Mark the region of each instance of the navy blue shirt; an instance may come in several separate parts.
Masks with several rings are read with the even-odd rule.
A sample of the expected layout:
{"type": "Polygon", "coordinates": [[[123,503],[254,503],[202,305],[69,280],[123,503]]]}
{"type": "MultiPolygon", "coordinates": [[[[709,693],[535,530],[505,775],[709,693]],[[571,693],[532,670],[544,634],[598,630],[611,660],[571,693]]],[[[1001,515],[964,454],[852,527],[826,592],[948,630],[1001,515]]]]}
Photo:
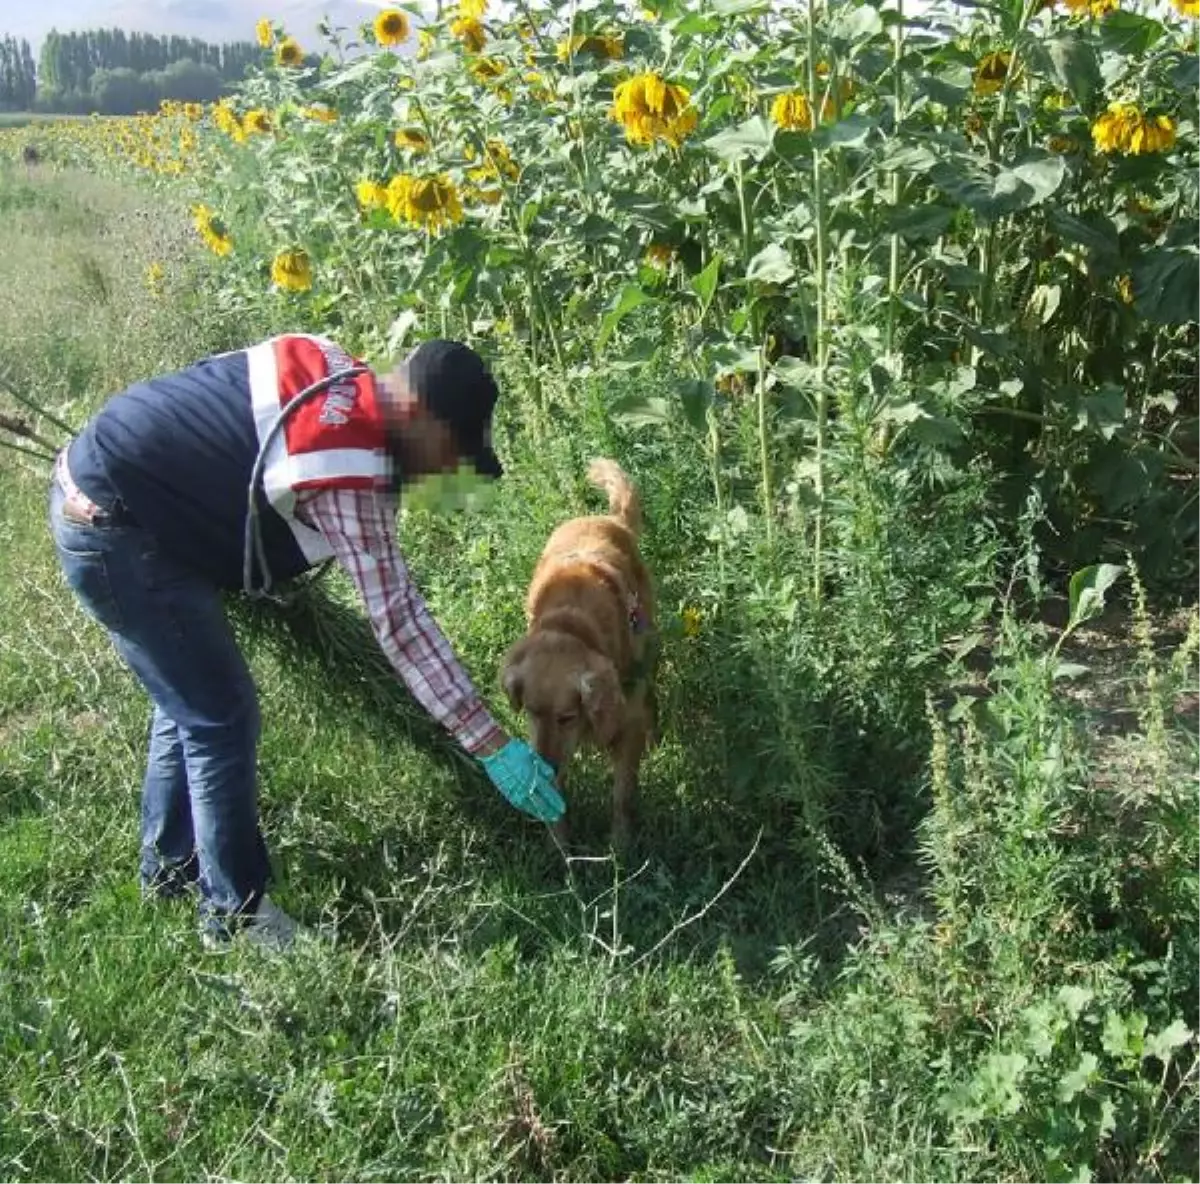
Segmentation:
{"type": "MultiPolygon", "coordinates": [[[[70,447],[67,464],[78,487],[102,508],[111,508],[118,499],[165,550],[227,588],[242,588],[244,535],[249,484],[259,445],[251,405],[247,359],[244,350],[209,358],[181,371],[140,383],[113,397],[86,426],[70,447]]],[[[259,489],[258,498],[262,536],[273,580],[292,578],[311,566],[282,517],[271,507],[259,489]]]]}

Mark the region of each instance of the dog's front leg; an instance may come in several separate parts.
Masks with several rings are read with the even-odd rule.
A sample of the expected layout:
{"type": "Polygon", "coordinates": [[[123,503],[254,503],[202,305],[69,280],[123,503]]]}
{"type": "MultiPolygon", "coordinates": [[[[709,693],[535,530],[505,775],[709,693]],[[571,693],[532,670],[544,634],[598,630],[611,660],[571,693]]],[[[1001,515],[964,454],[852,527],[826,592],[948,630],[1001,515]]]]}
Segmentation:
{"type": "Polygon", "coordinates": [[[616,851],[626,851],[630,848],[635,823],[639,767],[647,744],[647,727],[644,710],[630,720],[614,752],[614,775],[612,841],[616,851]]]}
{"type": "MultiPolygon", "coordinates": [[[[557,822],[548,824],[552,845],[566,855],[570,853],[571,837],[571,829],[569,819],[569,813],[565,813],[557,822]]],[[[557,786],[565,801],[567,796],[565,769],[558,769],[555,774],[557,786]]]]}

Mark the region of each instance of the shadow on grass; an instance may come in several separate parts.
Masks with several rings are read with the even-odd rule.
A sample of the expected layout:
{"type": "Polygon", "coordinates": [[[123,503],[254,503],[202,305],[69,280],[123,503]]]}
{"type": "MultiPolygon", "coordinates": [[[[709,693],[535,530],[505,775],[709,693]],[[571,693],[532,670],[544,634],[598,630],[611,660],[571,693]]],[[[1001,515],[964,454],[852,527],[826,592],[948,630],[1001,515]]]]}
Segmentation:
{"type": "MultiPolygon", "coordinates": [[[[609,855],[609,772],[602,759],[583,760],[573,772],[568,798],[579,859],[569,867],[544,829],[518,818],[468,757],[426,716],[391,670],[361,612],[315,583],[286,608],[239,601],[232,614],[238,628],[283,658],[297,685],[321,684],[332,709],[351,723],[373,716],[399,721],[412,745],[445,769],[461,789],[440,821],[385,818],[325,828],[319,845],[295,853],[292,863],[304,878],[338,883],[340,903],[352,906],[346,932],[357,937],[379,921],[390,931],[414,925],[413,900],[384,900],[397,882],[426,883],[424,925],[450,924],[467,884],[498,906],[479,909],[457,941],[480,949],[515,939],[527,957],[548,943],[621,941],[637,956],[686,921],[660,955],[667,958],[706,957],[725,947],[744,976],[763,976],[780,947],[812,947],[829,965],[838,963],[854,925],[844,892],[830,888],[831,866],[808,834],[804,785],[794,785],[797,766],[810,761],[826,805],[841,795],[859,804],[877,795],[880,815],[912,814],[909,769],[881,733],[857,734],[840,717],[844,710],[829,696],[807,696],[802,706],[810,748],[805,754],[783,752],[774,744],[775,709],[733,641],[714,633],[702,649],[679,639],[668,646],[661,678],[664,743],[643,765],[641,808],[635,848],[619,863],[609,855]],[[432,890],[431,859],[439,862],[440,889],[432,890]],[[713,671],[721,671],[728,680],[714,690],[713,671]],[[904,811],[887,802],[887,791],[899,796],[904,811]]],[[[858,822],[841,811],[826,812],[822,823],[834,846],[870,861],[881,856],[880,838],[844,843],[858,822]]]]}

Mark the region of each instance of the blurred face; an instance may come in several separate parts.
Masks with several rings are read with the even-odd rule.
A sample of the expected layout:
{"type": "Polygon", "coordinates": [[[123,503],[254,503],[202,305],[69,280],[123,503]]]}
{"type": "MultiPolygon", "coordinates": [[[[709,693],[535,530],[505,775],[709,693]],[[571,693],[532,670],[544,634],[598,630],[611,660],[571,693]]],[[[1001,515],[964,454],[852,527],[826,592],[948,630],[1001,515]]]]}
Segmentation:
{"type": "Polygon", "coordinates": [[[460,463],[453,434],[447,425],[430,413],[410,387],[403,364],[390,373],[378,379],[377,388],[387,429],[399,459],[403,483],[409,483],[432,474],[455,471],[460,463]]]}

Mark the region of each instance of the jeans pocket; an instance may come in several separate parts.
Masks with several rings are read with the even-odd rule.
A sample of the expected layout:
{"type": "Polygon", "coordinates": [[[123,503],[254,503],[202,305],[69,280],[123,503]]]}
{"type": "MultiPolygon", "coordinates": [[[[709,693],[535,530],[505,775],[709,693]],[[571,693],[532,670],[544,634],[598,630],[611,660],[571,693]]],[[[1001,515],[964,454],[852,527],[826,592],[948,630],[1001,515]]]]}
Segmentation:
{"type": "Polygon", "coordinates": [[[89,615],[111,631],[119,632],[122,626],[122,617],[117,599],[114,594],[105,550],[82,550],[72,536],[63,537],[56,533],[55,541],[62,569],[67,582],[89,615]]]}

